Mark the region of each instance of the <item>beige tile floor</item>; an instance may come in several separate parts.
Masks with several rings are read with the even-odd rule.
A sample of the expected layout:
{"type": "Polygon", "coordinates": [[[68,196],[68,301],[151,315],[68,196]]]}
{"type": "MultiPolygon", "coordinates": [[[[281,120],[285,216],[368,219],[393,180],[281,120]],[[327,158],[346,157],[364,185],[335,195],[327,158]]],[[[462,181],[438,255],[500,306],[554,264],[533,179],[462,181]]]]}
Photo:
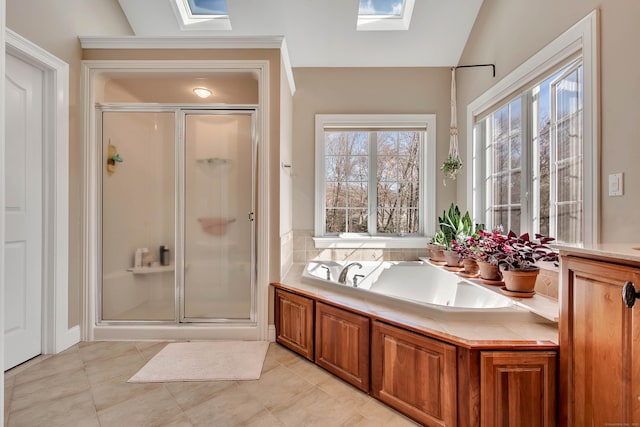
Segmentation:
{"type": "Polygon", "coordinates": [[[260,379],[255,381],[182,382],[145,384],[130,384],[125,382],[167,343],[133,342],[83,342],[56,356],[41,356],[5,373],[5,426],[116,426],[120,427],[141,426],[413,426],[413,422],[304,359],[277,344],[270,344],[260,379]]]}

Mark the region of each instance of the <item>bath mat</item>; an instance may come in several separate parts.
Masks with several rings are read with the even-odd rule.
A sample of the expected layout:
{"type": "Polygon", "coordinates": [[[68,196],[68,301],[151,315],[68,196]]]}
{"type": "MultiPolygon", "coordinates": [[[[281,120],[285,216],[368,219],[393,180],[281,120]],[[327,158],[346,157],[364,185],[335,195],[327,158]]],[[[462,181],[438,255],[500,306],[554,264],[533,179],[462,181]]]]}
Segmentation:
{"type": "Polygon", "coordinates": [[[265,341],[214,341],[212,342],[192,342],[170,343],[156,355],[132,377],[127,381],[131,383],[194,381],[239,380],[254,380],[259,379],[269,343],[265,341]]]}

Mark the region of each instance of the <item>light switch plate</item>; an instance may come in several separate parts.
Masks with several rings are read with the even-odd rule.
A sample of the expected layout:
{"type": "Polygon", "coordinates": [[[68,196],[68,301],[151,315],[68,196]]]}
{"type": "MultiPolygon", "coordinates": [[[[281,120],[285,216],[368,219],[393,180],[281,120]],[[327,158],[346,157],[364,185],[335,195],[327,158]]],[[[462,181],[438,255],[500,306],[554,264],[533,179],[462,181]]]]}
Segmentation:
{"type": "Polygon", "coordinates": [[[623,196],[623,173],[609,174],[608,178],[609,186],[609,193],[608,191],[609,196],[623,196]]]}

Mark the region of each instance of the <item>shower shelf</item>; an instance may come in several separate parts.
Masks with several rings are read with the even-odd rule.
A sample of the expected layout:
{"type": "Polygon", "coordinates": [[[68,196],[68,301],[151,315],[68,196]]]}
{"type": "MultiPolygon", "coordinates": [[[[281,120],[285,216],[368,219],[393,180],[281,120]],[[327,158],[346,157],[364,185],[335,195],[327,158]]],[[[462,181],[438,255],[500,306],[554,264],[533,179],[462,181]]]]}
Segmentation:
{"type": "Polygon", "coordinates": [[[174,264],[169,266],[147,267],[127,268],[127,272],[131,272],[134,274],[150,274],[166,272],[171,272],[175,270],[174,264]]]}

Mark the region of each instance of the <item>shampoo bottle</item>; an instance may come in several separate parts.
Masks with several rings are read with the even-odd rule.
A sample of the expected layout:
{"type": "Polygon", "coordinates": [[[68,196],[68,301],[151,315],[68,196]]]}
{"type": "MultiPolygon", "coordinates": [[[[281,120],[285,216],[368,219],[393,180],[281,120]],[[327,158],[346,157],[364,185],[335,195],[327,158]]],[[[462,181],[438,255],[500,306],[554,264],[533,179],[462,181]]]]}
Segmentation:
{"type": "Polygon", "coordinates": [[[142,252],[141,248],[137,248],[135,252],[134,261],[134,268],[141,268],[142,266],[142,252]]]}

